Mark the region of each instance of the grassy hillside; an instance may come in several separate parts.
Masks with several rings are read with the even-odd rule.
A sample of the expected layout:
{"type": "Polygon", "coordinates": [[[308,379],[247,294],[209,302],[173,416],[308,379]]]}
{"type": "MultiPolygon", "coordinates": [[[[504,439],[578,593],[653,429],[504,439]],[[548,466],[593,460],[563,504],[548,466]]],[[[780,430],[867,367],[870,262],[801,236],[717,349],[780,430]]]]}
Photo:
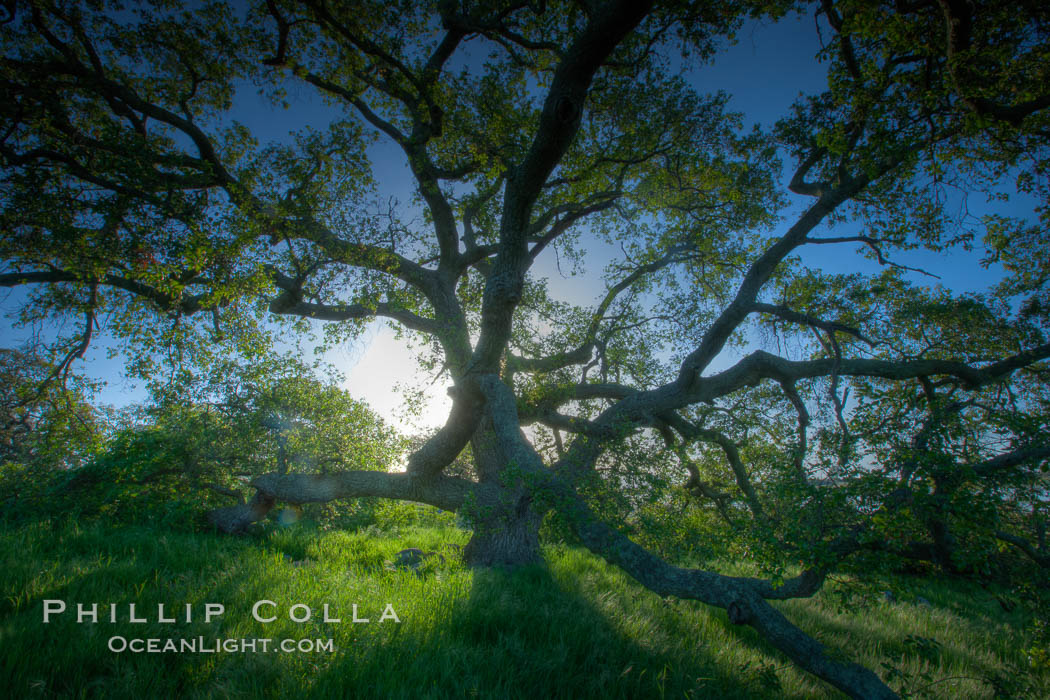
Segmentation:
{"type": "MultiPolygon", "coordinates": [[[[139,528],[40,524],[0,533],[0,685],[13,697],[306,697],[801,698],[837,696],[828,687],[799,672],[747,630],[731,626],[723,613],[694,603],[660,599],[585,551],[562,546],[547,548],[548,566],[512,573],[465,570],[454,553],[467,534],[454,528],[322,533],[298,526],[246,540],[139,528]],[[106,647],[112,638],[247,638],[332,640],[335,652],[114,653],[106,647]],[[396,553],[407,546],[445,554],[428,558],[419,572],[391,567],[396,553]],[[258,600],[274,600],[279,620],[265,625],[251,618],[251,605],[258,600]],[[157,603],[182,616],[186,602],[194,605],[193,622],[156,623],[157,603]],[[74,604],[100,603],[100,623],[76,623],[74,604]],[[71,610],[42,624],[43,600],[66,600],[71,610]],[[301,625],[288,620],[288,608],[297,602],[313,608],[313,619],[301,625]],[[206,624],[202,618],[206,601],[225,604],[226,613],[206,624]],[[140,625],[127,622],[130,601],[151,620],[140,625]],[[401,622],[377,622],[386,604],[391,604],[401,622]],[[323,622],[321,606],[326,603],[341,623],[323,622]],[[109,603],[119,603],[119,623],[108,623],[109,603]],[[350,623],[353,603],[370,624],[350,623]]],[[[873,668],[920,697],[969,698],[1013,694],[1050,697],[1048,678],[1030,674],[1021,609],[1006,613],[990,593],[979,588],[926,582],[898,588],[896,602],[873,595],[854,598],[845,611],[835,584],[815,599],[783,604],[789,616],[832,647],[873,668]]]]}

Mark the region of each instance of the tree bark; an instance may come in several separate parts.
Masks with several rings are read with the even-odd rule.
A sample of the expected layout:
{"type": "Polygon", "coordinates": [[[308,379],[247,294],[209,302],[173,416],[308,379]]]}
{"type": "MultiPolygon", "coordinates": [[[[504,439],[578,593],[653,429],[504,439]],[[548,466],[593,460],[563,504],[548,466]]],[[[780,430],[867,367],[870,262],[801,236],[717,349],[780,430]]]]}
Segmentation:
{"type": "Polygon", "coordinates": [[[323,474],[288,474],[270,473],[259,476],[251,484],[258,492],[250,502],[215,510],[208,514],[209,520],[221,531],[231,534],[241,532],[252,523],[264,518],[277,502],[293,504],[322,503],[360,497],[374,497],[413,501],[432,505],[444,510],[457,511],[469,500],[483,507],[498,503],[498,492],[460,478],[443,476],[427,477],[405,473],[393,473],[374,471],[348,471],[323,474]]]}
{"type": "Polygon", "coordinates": [[[504,509],[485,519],[475,521],[473,535],[463,551],[464,562],[472,567],[499,567],[512,568],[541,562],[538,533],[540,518],[525,505],[521,513],[516,509],[504,509]]]}
{"type": "Polygon", "coordinates": [[[479,482],[499,489],[501,493],[500,502],[492,507],[478,508],[468,514],[473,521],[474,531],[463,553],[465,564],[476,567],[514,567],[537,563],[541,560],[538,535],[540,519],[532,510],[529,497],[520,488],[506,482],[512,477],[507,472],[508,460],[498,445],[490,417],[486,415],[481,421],[472,439],[471,445],[479,482]]]}

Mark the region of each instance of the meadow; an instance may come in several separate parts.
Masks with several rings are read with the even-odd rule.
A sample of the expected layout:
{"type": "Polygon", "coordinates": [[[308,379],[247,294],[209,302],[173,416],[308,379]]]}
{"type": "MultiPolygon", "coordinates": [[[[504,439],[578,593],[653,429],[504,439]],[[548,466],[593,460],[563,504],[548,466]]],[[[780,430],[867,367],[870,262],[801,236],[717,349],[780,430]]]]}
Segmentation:
{"type": "MultiPolygon", "coordinates": [[[[0,533],[0,683],[10,697],[443,698],[809,698],[840,697],[836,691],[801,672],[749,630],[731,625],[723,612],[689,601],[661,599],[583,549],[563,544],[545,546],[546,565],[512,571],[467,569],[456,558],[469,533],[452,525],[372,527],[354,532],[320,530],[307,524],[273,528],[246,539],[145,527],[54,520],[9,527],[0,533]],[[294,640],[331,642],[332,650],[194,653],[113,652],[109,647],[113,637],[294,640]],[[395,566],[398,551],[411,547],[436,552],[417,569],[395,566]],[[75,603],[100,603],[100,623],[76,622],[75,603]],[[44,600],[65,600],[70,609],[42,623],[44,600]],[[287,616],[293,603],[311,607],[311,620],[298,624],[287,616]],[[210,601],[224,604],[226,611],[205,624],[202,606],[210,601]],[[274,622],[262,623],[252,617],[251,606],[260,599],[276,602],[259,610],[274,622]],[[156,622],[157,604],[178,613],[176,623],[156,622]],[[400,621],[377,621],[385,606],[391,605],[400,621]],[[128,623],[128,603],[149,622],[128,623]],[[350,621],[354,604],[368,624],[350,621]],[[109,623],[109,604],[117,604],[117,623],[109,623]],[[192,605],[193,622],[182,620],[186,603],[192,605]],[[324,621],[324,603],[340,623],[324,621]]],[[[835,651],[878,671],[903,696],[947,698],[1049,697],[1050,679],[1031,670],[1027,615],[1019,605],[1008,612],[998,599],[1009,594],[964,582],[895,578],[872,588],[840,578],[812,599],[783,603],[786,613],[835,651]],[[892,601],[878,589],[893,589],[892,601]]]]}

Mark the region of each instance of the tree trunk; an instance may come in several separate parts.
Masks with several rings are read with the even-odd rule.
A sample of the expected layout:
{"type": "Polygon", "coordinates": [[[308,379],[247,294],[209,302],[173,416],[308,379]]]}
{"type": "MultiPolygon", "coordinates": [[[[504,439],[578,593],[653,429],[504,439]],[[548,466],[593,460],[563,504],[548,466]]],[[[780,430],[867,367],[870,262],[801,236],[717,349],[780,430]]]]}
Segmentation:
{"type": "Polygon", "coordinates": [[[471,447],[480,483],[499,486],[506,496],[500,505],[487,507],[479,512],[466,513],[474,523],[474,532],[463,553],[464,562],[473,567],[513,567],[537,563],[541,560],[538,536],[540,517],[531,510],[529,497],[515,484],[509,483],[509,475],[505,473],[508,466],[507,460],[497,444],[490,419],[486,416],[482,420],[471,441],[471,447]]]}
{"type": "Polygon", "coordinates": [[[538,563],[540,559],[538,533],[540,520],[526,505],[523,513],[512,512],[508,509],[491,517],[476,522],[473,534],[463,551],[464,562],[473,567],[504,567],[511,568],[519,566],[538,563]]]}
{"type": "Polygon", "coordinates": [[[959,569],[956,565],[953,557],[956,546],[956,541],[950,530],[948,523],[950,494],[949,488],[936,477],[935,486],[932,496],[931,512],[926,516],[926,524],[933,543],[932,550],[934,561],[942,570],[948,573],[958,573],[959,569]]]}

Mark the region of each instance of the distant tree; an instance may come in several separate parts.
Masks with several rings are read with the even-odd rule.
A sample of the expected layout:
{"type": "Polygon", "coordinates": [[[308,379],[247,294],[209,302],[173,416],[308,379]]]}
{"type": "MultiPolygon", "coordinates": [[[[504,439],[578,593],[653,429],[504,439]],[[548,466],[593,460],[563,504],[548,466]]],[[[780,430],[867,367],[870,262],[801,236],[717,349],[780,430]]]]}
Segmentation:
{"type": "Polygon", "coordinates": [[[273,504],[261,508],[262,496],[247,504],[246,487],[255,477],[272,472],[279,474],[322,473],[352,469],[384,472],[392,468],[403,454],[403,440],[366,406],[329,381],[316,378],[311,369],[295,361],[272,357],[247,365],[233,361],[219,362],[200,376],[187,376],[181,382],[165,385],[122,430],[117,431],[97,457],[65,480],[64,489],[82,495],[96,509],[112,503],[114,509],[134,502],[136,519],[161,519],[174,502],[198,508],[235,503],[211,511],[210,520],[224,530],[236,533],[258,519],[245,517],[247,511],[263,517],[273,504]]]}
{"type": "Polygon", "coordinates": [[[67,373],[67,367],[46,361],[32,352],[0,347],[0,485],[4,494],[0,497],[0,517],[17,508],[30,511],[40,504],[37,498],[45,484],[68,471],[78,469],[91,459],[103,443],[111,428],[111,416],[90,403],[92,386],[80,377],[67,373]]]}
{"type": "MultiPolygon", "coordinates": [[[[788,3],[669,2],[295,2],[111,5],[15,1],[3,22],[0,246],[7,264],[0,286],[32,285],[25,318],[65,313],[83,320],[83,339],[104,310],[118,335],[189,364],[215,342],[252,348],[257,312],[325,323],[333,338],[349,337],[374,318],[387,318],[433,353],[423,360],[449,378],[453,405],[446,424],[412,453],[404,474],[340,468],[323,474],[276,470],[253,478],[254,499],[219,519],[233,530],[274,505],[374,496],[418,501],[469,513],[475,530],[465,555],[479,565],[536,561],[540,516],[555,511],[583,543],[657,593],[695,599],[726,609],[732,622],[750,625],[802,667],[856,698],[894,697],[875,672],[830,656],[767,601],[813,595],[831,570],[886,547],[958,568],[962,511],[970,502],[1020,515],[1040,497],[1032,478],[1046,462],[1046,220],[953,217],[953,197],[1026,192],[1046,216],[1048,23],[1039,3],[823,2],[796,6],[816,13],[827,41],[828,89],[801,99],[771,134],[742,132],[723,95],[701,96],[676,71],[683,61],[700,69],[748,14],[779,16],[788,3]],[[753,533],[804,573],[765,580],[676,567],[638,544],[621,512],[662,499],[671,469],[734,528],[753,533]],[[1005,266],[1005,279],[985,296],[960,296],[913,286],[897,254],[912,247],[943,251],[980,245],[1005,266]],[[258,145],[232,107],[254,88],[278,104],[288,86],[319,91],[340,117],[297,133],[294,143],[258,145]],[[572,270],[613,249],[600,297],[591,307],[557,301],[534,266],[545,256],[572,270]],[[370,146],[377,137],[400,148],[414,181],[416,202],[395,207],[372,175],[370,146]],[[878,275],[806,269],[798,254],[810,246],[857,246],[886,269],[878,275]],[[778,156],[794,163],[786,186],[806,207],[783,223],[778,156]],[[469,448],[476,479],[443,473],[469,448]]],[[[1039,553],[1012,516],[998,519],[1006,541],[1039,553]]]]}
{"type": "Polygon", "coordinates": [[[0,348],[0,462],[37,463],[48,469],[67,469],[79,466],[97,444],[105,429],[105,420],[89,401],[90,387],[85,386],[81,379],[64,377],[62,370],[32,354],[8,348],[0,348]]]}

